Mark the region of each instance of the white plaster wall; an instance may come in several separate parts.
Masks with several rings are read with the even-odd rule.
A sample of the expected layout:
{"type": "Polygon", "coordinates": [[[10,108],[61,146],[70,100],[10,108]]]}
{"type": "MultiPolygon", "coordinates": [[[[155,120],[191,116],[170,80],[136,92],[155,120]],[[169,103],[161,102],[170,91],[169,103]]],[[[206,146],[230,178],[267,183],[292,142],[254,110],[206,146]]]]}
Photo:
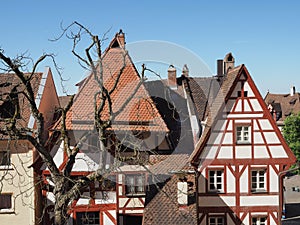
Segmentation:
{"type": "Polygon", "coordinates": [[[236,156],[236,158],[239,159],[248,159],[252,158],[251,153],[251,145],[239,145],[241,146],[236,146],[236,152],[235,150],[236,156]]]}
{"type": "Polygon", "coordinates": [[[233,142],[233,134],[231,133],[227,133],[229,132],[225,133],[224,140],[223,139],[223,144],[232,144],[233,142]]]}
{"type": "Polygon", "coordinates": [[[199,197],[199,206],[204,207],[204,206],[209,207],[231,206],[235,206],[236,202],[235,200],[235,196],[206,196],[204,197],[199,197]]]}
{"type": "Polygon", "coordinates": [[[114,225],[113,221],[111,221],[109,217],[105,214],[107,213],[103,213],[103,221],[105,225],[114,225]]]}
{"type": "Polygon", "coordinates": [[[241,196],[240,201],[241,206],[277,206],[279,201],[278,196],[271,196],[261,195],[257,196],[251,195],[253,196],[241,196]]]}
{"type": "Polygon", "coordinates": [[[268,153],[267,148],[266,146],[254,146],[254,158],[268,158],[270,157],[268,153]]]}
{"type": "Polygon", "coordinates": [[[258,120],[262,129],[265,130],[273,130],[273,126],[272,128],[271,124],[268,119],[261,119],[259,120],[258,120]]]}
{"type": "Polygon", "coordinates": [[[255,97],[253,92],[250,86],[249,85],[248,81],[247,80],[244,84],[244,91],[247,91],[248,93],[248,97],[255,97]]]}
{"type": "Polygon", "coordinates": [[[231,146],[222,146],[220,149],[218,156],[218,159],[232,159],[233,157],[233,151],[231,146]]]}
{"type": "Polygon", "coordinates": [[[264,135],[266,139],[266,142],[272,144],[276,143],[280,143],[279,139],[276,133],[274,132],[264,132],[264,135]]]}
{"type": "Polygon", "coordinates": [[[272,166],[269,166],[269,170],[270,182],[270,192],[278,192],[279,189],[278,184],[279,186],[278,181],[278,176],[274,170],[272,166]]]}
{"type": "Polygon", "coordinates": [[[247,167],[242,175],[241,174],[240,181],[240,192],[243,193],[248,193],[248,183],[249,185],[248,176],[248,170],[249,168],[247,167]]]}
{"type": "Polygon", "coordinates": [[[258,100],[256,99],[250,99],[250,104],[251,102],[252,107],[254,110],[255,111],[263,111],[263,110],[258,100]]]}
{"type": "Polygon", "coordinates": [[[227,166],[226,170],[227,180],[226,188],[227,186],[227,193],[235,193],[236,191],[235,178],[230,169],[227,166]]]}
{"type": "MultiPolygon", "coordinates": [[[[260,132],[253,132],[254,143],[257,144],[263,144],[264,142],[264,141],[260,132]]],[[[256,122],[255,123],[256,125],[256,122]]]]}
{"type": "Polygon", "coordinates": [[[287,158],[288,156],[285,151],[283,147],[284,146],[279,145],[281,146],[269,146],[269,148],[271,152],[273,158],[287,158]]]}

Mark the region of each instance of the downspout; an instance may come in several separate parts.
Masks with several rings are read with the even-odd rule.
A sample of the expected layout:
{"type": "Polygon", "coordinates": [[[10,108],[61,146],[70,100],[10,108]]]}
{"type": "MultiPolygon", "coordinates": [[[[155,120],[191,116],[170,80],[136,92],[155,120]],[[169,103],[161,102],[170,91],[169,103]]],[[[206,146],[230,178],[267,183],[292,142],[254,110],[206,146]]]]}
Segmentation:
{"type": "Polygon", "coordinates": [[[294,172],[292,171],[298,170],[300,169],[300,165],[299,164],[300,162],[298,162],[297,161],[297,166],[294,168],[279,172],[278,175],[279,191],[279,206],[278,223],[280,225],[282,225],[282,219],[283,203],[283,195],[284,193],[282,192],[283,188],[283,184],[282,180],[283,176],[284,175],[289,172],[294,172]]]}

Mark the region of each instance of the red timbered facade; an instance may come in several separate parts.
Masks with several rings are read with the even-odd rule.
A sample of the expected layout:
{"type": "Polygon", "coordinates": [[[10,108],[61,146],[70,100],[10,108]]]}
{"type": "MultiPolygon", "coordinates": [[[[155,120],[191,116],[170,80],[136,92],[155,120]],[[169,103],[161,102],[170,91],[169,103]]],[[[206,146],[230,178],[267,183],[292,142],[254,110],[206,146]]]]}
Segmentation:
{"type": "Polygon", "coordinates": [[[281,219],[281,210],[282,200],[280,195],[282,187],[280,172],[289,168],[295,161],[295,157],[287,145],[273,119],[251,77],[245,66],[243,65],[229,70],[224,79],[219,92],[213,104],[203,133],[190,159],[198,172],[198,202],[199,224],[204,225],[216,224],[221,225],[241,224],[250,225],[277,225],[281,219]]]}

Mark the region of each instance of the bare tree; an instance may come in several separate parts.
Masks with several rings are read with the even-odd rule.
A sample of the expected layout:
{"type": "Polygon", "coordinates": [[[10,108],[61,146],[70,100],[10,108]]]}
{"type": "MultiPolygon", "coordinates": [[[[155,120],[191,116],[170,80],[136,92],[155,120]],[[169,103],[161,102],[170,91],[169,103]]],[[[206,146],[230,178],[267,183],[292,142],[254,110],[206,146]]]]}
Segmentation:
{"type": "MultiPolygon", "coordinates": [[[[35,100],[35,95],[32,84],[32,80],[39,64],[47,58],[51,58],[55,63],[54,56],[50,54],[44,54],[34,63],[29,73],[25,71],[28,66],[25,62],[27,58],[24,54],[13,59],[8,57],[3,50],[0,50],[0,59],[2,63],[2,72],[9,73],[19,80],[18,86],[22,86],[22,89],[16,89],[14,94],[23,95],[29,103],[30,112],[35,121],[35,128],[30,128],[23,126],[19,126],[19,108],[15,107],[13,112],[3,121],[4,125],[0,128],[0,133],[9,137],[10,141],[28,140],[38,153],[39,157],[46,166],[50,172],[50,178],[51,182],[46,189],[53,192],[55,199],[54,212],[55,216],[54,225],[63,225],[67,223],[69,216],[68,210],[72,202],[80,197],[82,192],[91,182],[104,180],[115,166],[108,168],[105,167],[105,157],[107,153],[107,139],[112,130],[112,126],[116,118],[124,109],[132,99],[145,80],[144,74],[147,69],[143,66],[141,75],[139,79],[136,83],[132,92],[122,103],[117,109],[113,107],[113,102],[112,97],[116,91],[120,78],[126,67],[127,53],[125,48],[123,52],[123,65],[114,76],[113,84],[106,86],[103,73],[105,64],[104,66],[102,62],[103,57],[102,42],[106,37],[100,38],[78,22],[74,22],[64,29],[61,36],[56,39],[57,41],[65,35],[72,40],[73,44],[72,52],[83,67],[90,71],[97,85],[97,92],[93,95],[94,103],[93,121],[92,128],[80,136],[75,144],[71,145],[71,139],[67,125],[67,116],[72,106],[74,98],[72,97],[66,107],[59,109],[60,117],[59,121],[55,126],[59,129],[58,134],[59,138],[63,143],[63,150],[67,157],[67,161],[63,168],[58,168],[49,150],[49,143],[53,142],[54,132],[47,143],[45,131],[47,132],[44,126],[45,120],[44,115],[40,112],[35,100]],[[98,169],[84,177],[78,177],[70,176],[78,153],[89,137],[95,133],[98,135],[100,156],[98,169]],[[77,50],[78,45],[84,36],[88,37],[90,41],[89,45],[84,51],[84,55],[81,55],[77,50]]],[[[119,145],[115,144],[116,151],[123,146],[122,140],[118,140],[119,145]]],[[[138,145],[138,143],[131,142],[131,146],[138,145]]]]}

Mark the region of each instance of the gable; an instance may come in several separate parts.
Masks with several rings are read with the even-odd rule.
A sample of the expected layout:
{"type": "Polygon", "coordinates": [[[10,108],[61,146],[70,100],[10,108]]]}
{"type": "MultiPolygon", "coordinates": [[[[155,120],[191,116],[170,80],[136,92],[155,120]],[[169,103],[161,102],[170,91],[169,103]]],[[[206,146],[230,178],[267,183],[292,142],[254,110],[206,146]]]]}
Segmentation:
{"type": "Polygon", "coordinates": [[[260,163],[264,164],[275,163],[289,165],[295,162],[295,157],[287,145],[273,119],[252,79],[246,68],[242,66],[237,73],[228,73],[227,78],[224,82],[227,92],[223,92],[224,102],[217,110],[216,115],[206,129],[203,135],[207,135],[199,140],[203,142],[197,145],[196,153],[193,154],[194,158],[192,160],[204,163],[205,160],[222,162],[223,160],[235,162],[237,161],[244,162],[260,163]],[[243,134],[247,137],[243,144],[240,139],[243,134]],[[230,87],[226,87],[230,81],[234,80],[230,87]]]}

